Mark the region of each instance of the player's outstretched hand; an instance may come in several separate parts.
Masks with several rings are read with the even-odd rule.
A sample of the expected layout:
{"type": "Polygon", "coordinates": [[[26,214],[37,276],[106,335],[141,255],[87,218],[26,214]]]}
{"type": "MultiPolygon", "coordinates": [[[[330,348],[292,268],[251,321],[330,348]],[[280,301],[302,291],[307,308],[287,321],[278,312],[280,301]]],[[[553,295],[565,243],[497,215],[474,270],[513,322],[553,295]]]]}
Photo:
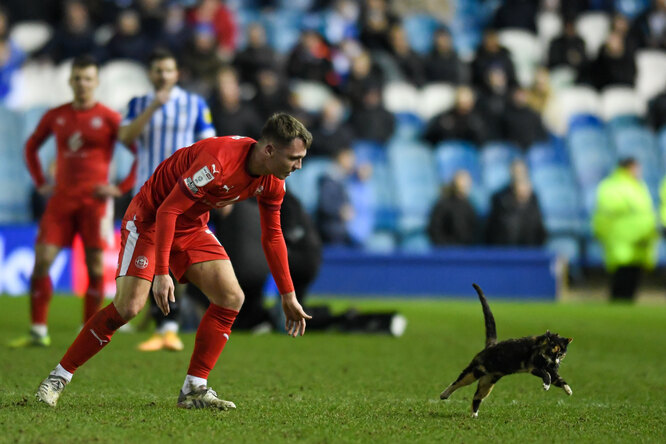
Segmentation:
{"type": "Polygon", "coordinates": [[[287,334],[293,337],[297,337],[299,335],[303,336],[306,328],[306,320],[313,318],[305,313],[301,305],[298,301],[294,292],[284,294],[281,298],[283,310],[286,318],[285,327],[287,334]]]}
{"type": "Polygon", "coordinates": [[[154,298],[158,306],[165,316],[169,314],[170,310],[168,301],[175,302],[174,287],[171,277],[168,275],[155,275],[153,282],[153,290],[154,298]]]}

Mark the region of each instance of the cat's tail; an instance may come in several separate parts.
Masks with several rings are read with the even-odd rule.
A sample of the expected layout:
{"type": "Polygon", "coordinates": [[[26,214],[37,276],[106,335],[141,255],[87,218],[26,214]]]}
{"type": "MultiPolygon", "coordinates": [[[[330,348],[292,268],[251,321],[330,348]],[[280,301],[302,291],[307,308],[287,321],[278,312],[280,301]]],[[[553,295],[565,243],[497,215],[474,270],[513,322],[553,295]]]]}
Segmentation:
{"type": "Polygon", "coordinates": [[[486,299],[481,288],[474,282],[473,286],[477,293],[482,306],[484,317],[486,333],[486,348],[490,347],[490,346],[495,344],[497,340],[496,328],[494,318],[486,299]]]}

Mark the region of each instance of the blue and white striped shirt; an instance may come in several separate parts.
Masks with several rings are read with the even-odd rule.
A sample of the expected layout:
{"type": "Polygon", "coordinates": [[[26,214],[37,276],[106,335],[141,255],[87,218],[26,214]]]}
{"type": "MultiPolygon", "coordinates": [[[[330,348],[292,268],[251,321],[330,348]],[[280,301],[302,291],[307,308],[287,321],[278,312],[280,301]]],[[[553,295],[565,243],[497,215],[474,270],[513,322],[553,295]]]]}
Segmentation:
{"type": "MultiPolygon", "coordinates": [[[[155,112],[137,140],[137,177],[134,191],[135,195],[161,162],[182,147],[186,147],[201,139],[215,136],[210,110],[202,97],[194,93],[190,93],[176,85],[171,91],[169,101],[155,112]]],[[[127,113],[121,125],[128,125],[147,108],[154,99],[154,92],[143,96],[132,98],[129,103],[127,113]]]]}

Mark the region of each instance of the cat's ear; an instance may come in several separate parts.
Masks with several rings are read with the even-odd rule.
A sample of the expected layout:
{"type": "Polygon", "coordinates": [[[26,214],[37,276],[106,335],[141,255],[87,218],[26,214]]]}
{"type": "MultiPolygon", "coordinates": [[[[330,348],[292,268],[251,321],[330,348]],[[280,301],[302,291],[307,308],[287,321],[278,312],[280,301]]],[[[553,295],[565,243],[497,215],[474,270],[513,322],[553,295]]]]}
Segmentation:
{"type": "Polygon", "coordinates": [[[573,340],[573,338],[566,338],[567,342],[567,343],[571,343],[573,340]]]}

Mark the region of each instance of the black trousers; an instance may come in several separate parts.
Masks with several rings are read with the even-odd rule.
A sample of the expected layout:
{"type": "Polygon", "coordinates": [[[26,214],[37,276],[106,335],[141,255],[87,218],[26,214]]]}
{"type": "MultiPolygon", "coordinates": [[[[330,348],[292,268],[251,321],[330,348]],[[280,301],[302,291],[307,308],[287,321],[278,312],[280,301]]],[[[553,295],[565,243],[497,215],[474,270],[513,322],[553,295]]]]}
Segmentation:
{"type": "Polygon", "coordinates": [[[642,276],[642,268],[638,266],[623,266],[616,269],[611,278],[611,299],[615,301],[629,301],[633,300],[642,276]]]}

